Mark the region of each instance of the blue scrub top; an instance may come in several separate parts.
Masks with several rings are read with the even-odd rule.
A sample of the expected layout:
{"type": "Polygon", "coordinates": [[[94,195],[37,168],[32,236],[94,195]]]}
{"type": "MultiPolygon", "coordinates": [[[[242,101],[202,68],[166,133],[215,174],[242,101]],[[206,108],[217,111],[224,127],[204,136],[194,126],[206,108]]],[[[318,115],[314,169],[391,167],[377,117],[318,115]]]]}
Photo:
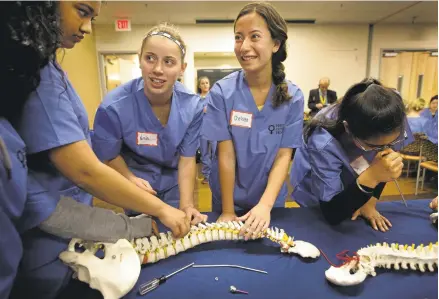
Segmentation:
{"type": "Polygon", "coordinates": [[[438,112],[436,112],[434,116],[432,114],[430,110],[431,109],[425,108],[421,113],[421,117],[425,118],[427,120],[426,129],[426,134],[429,140],[437,145],[438,141],[438,112]]]}
{"type": "Polygon", "coordinates": [[[55,209],[61,195],[68,196],[85,204],[92,205],[92,196],[81,189],[55,169],[48,157],[48,151],[65,145],[84,140],[91,144],[87,113],[82,102],[65,74],[59,67],[51,63],[41,71],[41,82],[36,91],[31,94],[25,106],[18,130],[27,147],[29,172],[28,191],[28,200],[25,207],[26,219],[21,225],[25,232],[23,235],[24,253],[19,275],[14,289],[17,298],[26,296],[35,297],[53,298],[68,281],[71,277],[71,270],[58,259],[58,254],[67,248],[69,240],[62,239],[45,233],[36,227],[51,215],[55,209]],[[38,161],[46,167],[35,166],[38,161]]]}
{"type": "MultiPolygon", "coordinates": [[[[276,87],[272,85],[269,94],[262,110],[258,110],[250,90],[244,78],[243,70],[231,74],[216,83],[206,97],[208,104],[202,130],[202,137],[211,141],[217,141],[232,140],[234,146],[236,158],[236,167],[234,193],[234,205],[245,209],[249,209],[255,206],[261,198],[268,182],[268,177],[277,154],[280,148],[298,148],[301,144],[301,139],[303,123],[304,97],[302,91],[295,85],[288,81],[288,92],[292,97],[290,101],[276,108],[272,107],[272,99],[276,87]]],[[[217,157],[214,156],[210,178],[210,186],[213,198],[213,204],[217,206],[221,205],[221,200],[217,157]]],[[[288,192],[284,183],[275,203],[276,207],[283,206],[288,192]]]]}
{"type": "Polygon", "coordinates": [[[414,133],[420,133],[427,134],[427,119],[426,119],[422,117],[407,117],[408,123],[413,134],[414,133]]]}
{"type": "Polygon", "coordinates": [[[22,257],[23,248],[17,224],[22,216],[26,200],[27,171],[26,160],[26,151],[24,143],[6,119],[0,118],[0,138],[5,147],[0,150],[0,244],[0,298],[8,298],[13,285],[14,280],[17,274],[19,263],[22,257]],[[7,163],[10,162],[10,170],[7,163]]]}
{"type": "MultiPolygon", "coordinates": [[[[373,160],[377,152],[373,151],[364,152],[355,145],[351,137],[346,132],[337,139],[323,128],[316,128],[309,138],[307,144],[302,138],[302,147],[296,151],[290,173],[290,181],[293,188],[292,197],[299,205],[306,207],[319,205],[320,201],[327,202],[331,200],[334,196],[343,191],[345,187],[349,186],[358,176],[351,163],[361,158],[370,164],[373,160]]],[[[405,146],[413,142],[414,138],[406,120],[404,126],[405,132],[407,136],[404,142],[399,143],[392,147],[394,150],[399,151],[405,146]]],[[[338,113],[328,109],[327,113],[322,113],[315,116],[318,117],[326,117],[330,119],[336,118],[338,113]]]]}
{"type": "Polygon", "coordinates": [[[199,144],[199,137],[203,116],[203,101],[200,101],[200,97],[186,89],[180,82],[174,83],[170,113],[167,125],[163,126],[155,115],[144,91],[144,82],[142,78],[138,78],[116,88],[107,95],[97,111],[94,124],[94,130],[92,140],[94,152],[102,161],[114,159],[120,154],[129,168],[136,176],[148,181],[161,199],[174,206],[178,203],[179,195],[176,187],[178,183],[177,167],[180,156],[189,157],[195,157],[199,144]],[[168,197],[163,195],[173,188],[177,191],[168,197]]]}

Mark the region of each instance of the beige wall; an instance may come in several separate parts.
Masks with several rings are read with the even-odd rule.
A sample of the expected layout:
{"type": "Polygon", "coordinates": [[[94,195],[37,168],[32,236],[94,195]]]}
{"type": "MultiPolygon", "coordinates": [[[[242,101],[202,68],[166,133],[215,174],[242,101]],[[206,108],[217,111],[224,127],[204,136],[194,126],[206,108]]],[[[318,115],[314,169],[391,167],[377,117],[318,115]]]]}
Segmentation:
{"type": "MultiPolygon", "coordinates": [[[[335,89],[340,97],[352,84],[363,79],[366,75],[368,32],[368,25],[345,25],[289,25],[288,57],[285,63],[287,78],[297,84],[303,91],[305,95],[305,107],[310,89],[316,88],[319,78],[326,76],[331,78],[331,89],[335,89]]],[[[195,52],[233,52],[234,40],[232,25],[198,25],[196,26],[180,26],[180,32],[188,47],[186,59],[188,65],[184,77],[185,86],[194,90],[196,73],[194,57],[195,52]]],[[[379,53],[381,48],[437,48],[437,26],[398,26],[380,25],[375,27],[375,36],[373,42],[371,68],[371,76],[379,77],[379,53]]],[[[96,51],[111,52],[138,52],[142,39],[150,27],[146,26],[132,25],[132,32],[115,32],[113,25],[97,25],[96,30],[96,51]]]]}
{"type": "MultiPolygon", "coordinates": [[[[235,56],[231,57],[199,57],[194,59],[194,65],[195,69],[210,69],[208,68],[214,69],[223,68],[221,69],[237,68],[241,68],[241,67],[238,61],[235,56]]],[[[195,74],[196,76],[196,71],[195,74]]]]}
{"type": "Polygon", "coordinates": [[[372,45],[372,51],[370,75],[374,77],[379,77],[381,49],[438,49],[438,29],[437,24],[434,25],[376,25],[374,29],[374,37],[372,45]]]}
{"type": "Polygon", "coordinates": [[[75,46],[75,48],[69,50],[65,50],[64,54],[60,51],[59,60],[64,71],[66,71],[69,79],[83,102],[88,114],[90,126],[92,128],[95,114],[101,100],[101,89],[98,68],[95,39],[93,35],[87,35],[84,40],[75,46]]]}
{"type": "Polygon", "coordinates": [[[286,64],[287,77],[299,86],[303,91],[305,95],[305,102],[307,103],[310,88],[311,89],[317,88],[318,82],[320,78],[326,76],[331,79],[330,89],[336,90],[338,96],[342,96],[349,87],[354,83],[363,79],[366,73],[368,25],[333,25],[317,26],[298,25],[289,27],[289,49],[286,64]]]}

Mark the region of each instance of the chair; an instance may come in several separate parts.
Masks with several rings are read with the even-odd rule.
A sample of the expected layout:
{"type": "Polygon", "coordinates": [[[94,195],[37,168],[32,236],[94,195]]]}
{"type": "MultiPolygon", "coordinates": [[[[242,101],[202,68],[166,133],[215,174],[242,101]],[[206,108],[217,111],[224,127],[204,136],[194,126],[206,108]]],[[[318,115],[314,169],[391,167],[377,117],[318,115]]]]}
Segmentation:
{"type": "Polygon", "coordinates": [[[413,134],[415,141],[410,144],[406,146],[400,151],[401,155],[402,158],[407,161],[407,171],[406,176],[409,177],[410,168],[411,162],[415,162],[415,164],[418,164],[426,159],[423,155],[422,158],[420,154],[421,141],[426,138],[424,134],[414,133],[416,134],[413,134]]]}
{"type": "Polygon", "coordinates": [[[422,156],[425,157],[425,161],[421,161],[418,166],[415,195],[419,194],[418,193],[419,181],[422,167],[422,178],[421,191],[425,190],[424,189],[425,175],[427,169],[433,171],[437,173],[438,171],[438,145],[433,143],[426,138],[423,137],[421,143],[419,157],[420,161],[422,156]]]}

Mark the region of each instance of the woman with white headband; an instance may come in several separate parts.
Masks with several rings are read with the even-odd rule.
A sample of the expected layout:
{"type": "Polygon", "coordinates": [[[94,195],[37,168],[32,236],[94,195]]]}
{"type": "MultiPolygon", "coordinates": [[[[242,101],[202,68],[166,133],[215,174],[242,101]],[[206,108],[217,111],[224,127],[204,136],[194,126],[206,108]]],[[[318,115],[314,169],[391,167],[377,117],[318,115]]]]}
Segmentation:
{"type": "Polygon", "coordinates": [[[199,137],[203,115],[203,105],[198,96],[184,87],[178,80],[182,75],[186,67],[184,60],[186,47],[178,32],[172,25],[161,24],[151,29],[143,39],[139,57],[142,77],[130,81],[109,92],[97,111],[94,124],[93,149],[98,157],[141,189],[156,195],[165,202],[184,211],[193,224],[207,220],[207,216],[199,213],[194,206],[194,184],[196,176],[196,164],[195,157],[199,142],[199,137]]]}

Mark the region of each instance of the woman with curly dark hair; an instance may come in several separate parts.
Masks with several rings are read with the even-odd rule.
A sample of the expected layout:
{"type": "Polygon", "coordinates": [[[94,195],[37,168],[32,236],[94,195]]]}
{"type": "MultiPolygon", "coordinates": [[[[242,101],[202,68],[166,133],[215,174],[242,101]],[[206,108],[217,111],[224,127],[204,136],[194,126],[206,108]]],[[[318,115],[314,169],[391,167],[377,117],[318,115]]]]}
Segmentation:
{"type": "MultiPolygon", "coordinates": [[[[14,129],[17,124],[29,95],[37,89],[42,81],[41,70],[53,63],[61,71],[56,62],[56,51],[63,41],[60,23],[59,4],[50,0],[45,2],[27,1],[29,2],[0,2],[1,41],[0,54],[0,84],[3,96],[0,102],[0,225],[2,232],[0,244],[0,298],[52,298],[51,293],[41,291],[54,282],[50,280],[36,280],[40,287],[35,289],[35,284],[26,284],[26,278],[33,277],[26,271],[34,265],[41,263],[40,259],[52,252],[42,247],[42,251],[38,251],[38,245],[31,250],[25,249],[23,258],[23,248],[29,247],[29,236],[39,229],[42,236],[46,232],[64,238],[76,237],[91,240],[101,240],[107,242],[114,242],[122,238],[128,239],[151,235],[153,224],[150,218],[131,219],[123,215],[118,215],[109,210],[94,208],[65,197],[61,198],[57,191],[43,189],[32,175],[28,177],[26,158],[26,146],[14,129]],[[46,200],[54,201],[53,213],[45,220],[40,215],[45,213],[38,207],[46,200]],[[27,186],[40,188],[38,196],[27,196],[27,186]],[[22,258],[22,266],[18,268],[19,263],[22,258]]],[[[58,269],[67,271],[68,267],[58,262],[58,269]]],[[[65,280],[58,270],[59,280],[65,280]]],[[[48,268],[51,272],[52,268],[46,265],[39,270],[48,268]]],[[[42,205],[43,210],[48,208],[42,205]]]]}
{"type": "Polygon", "coordinates": [[[59,20],[56,5],[52,2],[1,2],[0,7],[0,45],[0,87],[2,91],[2,97],[0,101],[0,225],[1,229],[0,254],[0,298],[8,298],[16,275],[23,250],[18,222],[24,211],[26,202],[27,169],[26,164],[26,149],[25,145],[11,124],[17,119],[29,94],[37,88],[40,80],[40,69],[55,59],[55,52],[58,46],[57,41],[61,41],[61,34],[59,28],[59,20]]]}
{"type": "MultiPolygon", "coordinates": [[[[4,254],[0,254],[0,259],[7,258],[0,271],[5,269],[8,280],[3,292],[8,293],[16,272],[16,266],[21,257],[20,268],[11,294],[11,298],[54,298],[70,280],[73,272],[58,259],[58,254],[67,248],[69,237],[84,237],[92,240],[115,241],[119,238],[150,235],[151,219],[134,227],[131,220],[97,209],[90,212],[92,194],[102,199],[123,207],[156,216],[178,236],[188,233],[189,222],[184,213],[165,204],[154,196],[138,188],[107,166],[99,161],[91,150],[87,115],[82,103],[65,74],[55,60],[56,50],[60,48],[72,48],[91,32],[91,22],[98,15],[101,3],[94,1],[62,1],[58,2],[19,2],[1,3],[2,30],[1,65],[3,92],[0,114],[10,121],[23,139],[25,146],[5,120],[2,129],[2,136],[11,154],[3,150],[2,160],[4,164],[0,189],[2,196],[1,213],[8,214],[0,220],[6,222],[4,227],[15,227],[4,240],[8,240],[4,254]],[[12,240],[18,246],[10,246],[12,240]],[[29,173],[26,181],[27,165],[29,173]]],[[[3,279],[0,284],[3,289],[3,279]]]]}

